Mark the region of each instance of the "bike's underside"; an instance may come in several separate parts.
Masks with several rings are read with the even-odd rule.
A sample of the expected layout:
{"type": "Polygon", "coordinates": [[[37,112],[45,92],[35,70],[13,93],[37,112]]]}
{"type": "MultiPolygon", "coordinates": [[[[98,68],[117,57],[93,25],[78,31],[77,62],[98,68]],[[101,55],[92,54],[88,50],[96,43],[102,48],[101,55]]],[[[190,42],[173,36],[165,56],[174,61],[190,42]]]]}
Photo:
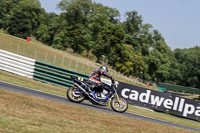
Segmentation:
{"type": "Polygon", "coordinates": [[[111,94],[105,97],[105,99],[99,99],[94,96],[89,95],[87,91],[82,87],[78,84],[76,83],[75,82],[74,87],[69,88],[67,91],[67,98],[71,101],[76,103],[80,103],[84,101],[85,99],[90,101],[91,103],[100,105],[104,105],[104,106],[109,104],[110,101],[110,105],[113,110],[117,112],[121,112],[121,113],[126,111],[128,109],[128,105],[125,99],[123,98],[119,98],[117,93],[111,95],[111,94]]]}

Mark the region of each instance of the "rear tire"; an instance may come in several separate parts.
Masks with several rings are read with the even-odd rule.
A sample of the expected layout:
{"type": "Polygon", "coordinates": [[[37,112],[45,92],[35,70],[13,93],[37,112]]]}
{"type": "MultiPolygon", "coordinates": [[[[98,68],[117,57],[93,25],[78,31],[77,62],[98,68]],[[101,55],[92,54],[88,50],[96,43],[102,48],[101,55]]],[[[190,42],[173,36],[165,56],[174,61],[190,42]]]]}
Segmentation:
{"type": "Polygon", "coordinates": [[[122,113],[126,111],[127,111],[128,107],[128,104],[124,98],[119,98],[119,102],[118,101],[116,98],[113,98],[110,103],[112,109],[117,112],[122,113]],[[120,102],[120,105],[119,103],[120,102]]]}
{"type": "Polygon", "coordinates": [[[68,89],[66,94],[68,99],[73,102],[78,103],[79,103],[83,102],[85,98],[84,95],[76,95],[75,92],[79,90],[75,87],[72,87],[68,89]]]}

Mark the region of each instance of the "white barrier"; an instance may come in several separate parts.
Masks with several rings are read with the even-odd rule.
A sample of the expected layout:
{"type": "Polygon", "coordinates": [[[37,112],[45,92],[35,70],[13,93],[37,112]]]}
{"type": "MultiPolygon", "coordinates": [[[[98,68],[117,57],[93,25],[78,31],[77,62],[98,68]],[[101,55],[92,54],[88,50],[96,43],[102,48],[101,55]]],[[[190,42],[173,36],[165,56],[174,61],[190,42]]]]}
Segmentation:
{"type": "Polygon", "coordinates": [[[20,62],[14,61],[16,60],[12,60],[5,58],[4,58],[0,56],[0,63],[3,64],[10,66],[15,67],[19,69],[21,69],[25,71],[32,72],[34,72],[34,66],[29,66],[31,65],[24,64],[20,62]]]}
{"type": "Polygon", "coordinates": [[[15,60],[19,62],[23,62],[22,63],[34,66],[35,64],[35,60],[30,58],[29,58],[19,55],[6,51],[2,50],[0,50],[0,56],[6,58],[13,60],[15,60]]]}
{"type": "Polygon", "coordinates": [[[34,70],[35,60],[22,56],[15,54],[2,50],[0,50],[0,69],[6,71],[23,76],[25,76],[29,78],[33,78],[34,72],[34,70]]]}
{"type": "Polygon", "coordinates": [[[34,74],[30,72],[22,71],[24,70],[17,69],[13,67],[8,66],[0,63],[0,69],[6,71],[16,74],[30,78],[34,78],[33,77],[34,74]]]}

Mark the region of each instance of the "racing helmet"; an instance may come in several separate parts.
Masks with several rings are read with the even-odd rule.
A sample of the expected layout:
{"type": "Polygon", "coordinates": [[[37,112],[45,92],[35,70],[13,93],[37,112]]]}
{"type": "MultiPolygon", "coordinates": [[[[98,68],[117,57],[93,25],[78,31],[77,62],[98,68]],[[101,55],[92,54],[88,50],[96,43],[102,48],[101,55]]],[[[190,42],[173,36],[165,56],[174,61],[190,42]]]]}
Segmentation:
{"type": "Polygon", "coordinates": [[[105,66],[101,66],[102,69],[106,72],[108,72],[108,68],[105,66]]]}

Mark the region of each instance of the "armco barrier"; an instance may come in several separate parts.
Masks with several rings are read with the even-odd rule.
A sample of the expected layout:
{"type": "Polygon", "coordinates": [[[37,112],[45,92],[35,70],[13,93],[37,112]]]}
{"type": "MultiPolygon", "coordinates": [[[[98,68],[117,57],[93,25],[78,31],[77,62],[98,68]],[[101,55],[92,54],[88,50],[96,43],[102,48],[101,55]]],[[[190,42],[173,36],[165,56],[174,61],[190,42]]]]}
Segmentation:
{"type": "Polygon", "coordinates": [[[168,90],[171,90],[177,92],[182,92],[196,94],[200,94],[200,89],[196,88],[186,87],[184,86],[174,85],[166,83],[159,83],[161,82],[157,83],[157,87],[164,88],[168,90]]]}
{"type": "Polygon", "coordinates": [[[35,61],[36,60],[32,59],[19,55],[6,51],[0,49],[0,56],[2,56],[2,57],[10,59],[15,60],[19,62],[21,62],[25,64],[32,65],[32,67],[35,63],[35,61]]]}
{"type": "Polygon", "coordinates": [[[76,76],[81,77],[85,79],[87,79],[89,75],[74,71],[67,69],[62,68],[57,66],[52,65],[42,62],[36,61],[35,64],[35,68],[34,75],[33,79],[57,85],[66,87],[70,87],[73,86],[73,82],[71,80],[70,76],[76,76]]]}
{"type": "Polygon", "coordinates": [[[73,86],[73,82],[71,80],[70,76],[76,76],[81,77],[85,79],[87,79],[89,75],[78,72],[52,65],[42,62],[36,61],[32,59],[22,56],[15,54],[2,50],[0,50],[0,69],[6,71],[23,76],[37,80],[48,83],[65,87],[69,87],[73,86]]]}
{"type": "Polygon", "coordinates": [[[0,69],[6,71],[17,74],[23,76],[25,76],[29,78],[33,78],[34,72],[34,68],[35,60],[28,58],[15,54],[2,50],[0,50],[0,69]]]}
{"type": "MultiPolygon", "coordinates": [[[[81,77],[85,79],[88,79],[89,75],[60,67],[49,64],[31,59],[26,57],[15,54],[2,50],[0,50],[0,69],[6,71],[30,78],[43,82],[52,84],[65,87],[69,87],[73,86],[73,81],[72,81],[70,76],[74,76],[81,77]]],[[[102,82],[109,84],[111,84],[110,80],[107,80],[102,78],[102,82]]]]}
{"type": "MultiPolygon", "coordinates": [[[[83,78],[87,80],[89,76],[90,75],[78,72],[71,70],[56,66],[42,62],[38,61],[36,61],[35,64],[35,69],[33,79],[38,80],[44,82],[50,83],[56,85],[67,87],[69,87],[73,86],[73,81],[72,81],[70,76],[75,76],[83,78]]],[[[101,78],[102,82],[109,84],[111,84],[111,81],[106,79],[101,78]]]]}

